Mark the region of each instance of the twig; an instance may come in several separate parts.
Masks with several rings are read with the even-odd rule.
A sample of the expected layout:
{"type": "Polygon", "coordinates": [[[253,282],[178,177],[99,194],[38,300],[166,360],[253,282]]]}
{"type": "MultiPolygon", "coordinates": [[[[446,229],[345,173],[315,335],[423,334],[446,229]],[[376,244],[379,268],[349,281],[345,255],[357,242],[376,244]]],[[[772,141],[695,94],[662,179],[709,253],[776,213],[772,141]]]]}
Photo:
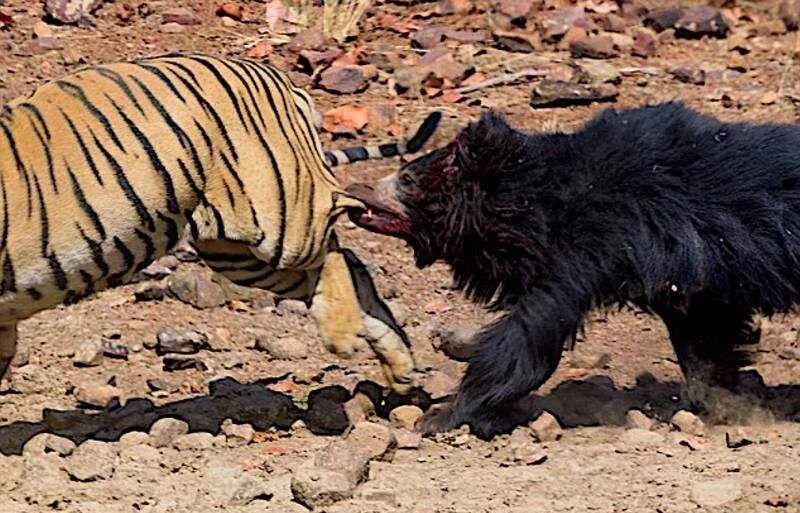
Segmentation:
{"type": "Polygon", "coordinates": [[[475,84],[454,89],[453,92],[460,94],[463,94],[486,88],[513,82],[522,78],[546,76],[547,72],[536,69],[527,69],[521,71],[500,75],[475,84]]]}

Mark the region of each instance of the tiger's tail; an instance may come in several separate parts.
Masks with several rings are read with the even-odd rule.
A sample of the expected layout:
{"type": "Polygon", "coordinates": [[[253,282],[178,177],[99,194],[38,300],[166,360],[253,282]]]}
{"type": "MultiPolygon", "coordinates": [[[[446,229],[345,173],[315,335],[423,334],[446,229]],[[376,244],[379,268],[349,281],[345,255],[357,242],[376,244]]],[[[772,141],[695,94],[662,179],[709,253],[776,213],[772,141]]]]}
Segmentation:
{"type": "Polygon", "coordinates": [[[370,146],[358,146],[335,150],[326,150],[324,153],[326,164],[330,167],[371,159],[382,159],[410,153],[414,153],[420,150],[436,130],[442,116],[441,111],[434,111],[428,115],[412,137],[404,143],[396,142],[370,146]]]}

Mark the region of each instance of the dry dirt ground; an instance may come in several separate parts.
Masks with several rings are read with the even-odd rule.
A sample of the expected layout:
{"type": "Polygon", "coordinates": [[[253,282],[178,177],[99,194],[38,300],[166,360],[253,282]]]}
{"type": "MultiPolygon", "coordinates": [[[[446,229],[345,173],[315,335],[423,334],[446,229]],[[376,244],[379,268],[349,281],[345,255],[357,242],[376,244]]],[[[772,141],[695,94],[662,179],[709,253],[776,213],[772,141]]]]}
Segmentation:
{"type": "MultiPolygon", "coordinates": [[[[347,362],[325,352],[304,309],[295,304],[276,307],[266,294],[242,294],[227,305],[200,309],[173,298],[140,303],[133,295],[142,283],[105,292],[72,306],[45,311],[20,324],[21,351],[10,382],[0,390],[0,512],[303,512],[307,508],[294,500],[290,482],[341,436],[311,433],[342,422],[334,400],[312,406],[311,390],[339,385],[350,391],[365,379],[383,383],[378,366],[368,353],[347,362]],[[199,330],[212,338],[188,368],[167,371],[152,345],[162,327],[199,330]],[[72,363],[77,349],[102,340],[128,348],[128,359],[105,357],[85,368],[72,363]],[[282,360],[254,346],[254,337],[286,341],[289,350],[282,360]],[[80,404],[81,394],[118,398],[102,409],[80,404]],[[144,434],[161,417],[182,419],[186,424],[160,425],[151,436],[144,434]],[[321,420],[306,414],[289,415],[296,408],[324,409],[321,420]],[[209,434],[181,436],[184,430],[209,434]]],[[[741,409],[737,425],[672,426],[671,415],[685,406],[680,398],[681,377],[662,325],[639,311],[593,312],[575,352],[566,354],[557,374],[531,401],[532,418],[543,409],[553,413],[565,429],[558,440],[536,442],[529,427],[487,443],[462,432],[420,441],[400,430],[402,448],[371,460],[366,479],[316,509],[331,512],[689,512],[800,512],[800,428],[793,418],[800,394],[800,348],[797,341],[798,316],[775,319],[763,340],[755,368],[783,397],[761,410],[741,409]],[[648,430],[626,428],[626,413],[638,408],[654,421],[648,430]]],[[[35,43],[33,33],[44,12],[38,1],[6,0],[0,6],[15,22],[0,32],[0,101],[30,92],[36,85],[84,65],[176,51],[200,51],[241,55],[267,34],[263,2],[244,2],[245,21],[234,22],[215,16],[215,2],[180,0],[104,4],[94,15],[94,25],[37,27],[53,39],[35,43]],[[162,13],[175,7],[188,7],[200,20],[174,34],[162,28],[162,13]]],[[[766,1],[727,6],[747,55],[742,56],[728,38],[677,39],[661,34],[656,54],[645,59],[623,51],[606,63],[625,71],[619,84],[619,107],[677,98],[698,109],[727,120],[796,122],[800,77],[791,57],[798,38],[778,21],[778,2],[766,1]],[[679,81],[669,72],[676,66],[706,70],[703,85],[679,81]]],[[[440,265],[418,271],[405,245],[342,225],[343,242],[371,263],[376,282],[406,323],[419,364],[418,378],[427,392],[440,397],[457,381],[464,367],[437,350],[443,328],[485,323],[490,317],[449,289],[447,269],[440,265]]],[[[528,104],[532,81],[479,90],[453,102],[432,86],[432,97],[396,96],[383,73],[363,93],[342,95],[311,89],[321,111],[346,104],[391,104],[402,132],[436,106],[447,113],[434,143],[441,143],[490,105],[507,114],[513,124],[527,129],[574,128],[605,105],[533,109],[528,104]]],[[[472,14],[432,15],[439,3],[381,4],[372,8],[360,40],[363,61],[385,54],[411,58],[427,51],[412,48],[406,35],[377,26],[380,15],[390,13],[421,28],[431,24],[468,30],[486,28],[487,8],[481,5],[472,14]]],[[[549,42],[526,54],[499,50],[489,37],[477,42],[444,41],[443,46],[487,78],[532,67],[562,77],[571,53],[549,42]]],[[[396,167],[397,162],[353,166],[350,178],[376,178],[396,167]]],[[[275,41],[271,60],[290,70],[296,58],[275,41]]],[[[381,141],[398,128],[384,126],[361,134],[361,140],[381,141]]],[[[371,421],[385,427],[388,406],[380,402],[371,421]]],[[[324,145],[332,147],[353,143],[323,134],[324,145]]],[[[603,11],[604,2],[580,2],[580,6],[603,11]]],[[[195,272],[199,264],[179,264],[178,271],[195,272]]],[[[506,9],[543,2],[506,2],[506,9]]],[[[312,486],[327,479],[305,476],[312,486]]],[[[570,3],[545,2],[549,7],[562,8],[570,3]]],[[[351,454],[343,452],[342,470],[351,454]]]]}

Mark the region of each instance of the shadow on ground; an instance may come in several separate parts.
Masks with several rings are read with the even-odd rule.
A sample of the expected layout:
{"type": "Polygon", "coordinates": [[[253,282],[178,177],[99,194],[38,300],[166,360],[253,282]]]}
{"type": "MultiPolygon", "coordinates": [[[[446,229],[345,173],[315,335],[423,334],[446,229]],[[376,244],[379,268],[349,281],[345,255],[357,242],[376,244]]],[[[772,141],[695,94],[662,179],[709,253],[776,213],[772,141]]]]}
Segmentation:
{"type": "MultiPolygon", "coordinates": [[[[127,401],[124,406],[110,405],[106,410],[43,410],[42,422],[14,422],[0,427],[0,453],[7,455],[20,455],[26,442],[40,433],[50,433],[65,437],[78,444],[88,440],[115,441],[129,431],[148,431],[151,425],[161,418],[178,418],[188,423],[190,432],[203,431],[218,434],[223,421],[229,418],[238,423],[248,423],[261,432],[272,428],[287,430],[296,420],[303,420],[311,432],[320,435],[341,434],[349,426],[343,404],[352,397],[345,388],[338,386],[323,387],[311,392],[305,409],[298,407],[291,396],[266,388],[282,378],[261,380],[243,385],[230,377],[210,383],[208,395],[157,406],[147,399],[138,398],[127,401]]],[[[521,425],[545,410],[552,413],[565,428],[602,425],[613,426],[624,425],[626,412],[635,407],[660,420],[668,420],[677,410],[688,408],[688,403],[681,398],[681,382],[659,382],[651,376],[639,377],[634,387],[618,388],[607,376],[597,376],[584,380],[566,380],[544,396],[532,396],[524,401],[519,410],[525,413],[519,419],[521,425]]],[[[436,401],[419,389],[406,396],[388,393],[377,383],[365,381],[358,384],[354,393],[363,393],[371,399],[378,415],[385,418],[391,410],[402,404],[414,404],[426,411],[436,401]]],[[[800,386],[781,385],[773,387],[762,386],[760,408],[768,412],[773,419],[795,420],[800,407],[800,386]]]]}

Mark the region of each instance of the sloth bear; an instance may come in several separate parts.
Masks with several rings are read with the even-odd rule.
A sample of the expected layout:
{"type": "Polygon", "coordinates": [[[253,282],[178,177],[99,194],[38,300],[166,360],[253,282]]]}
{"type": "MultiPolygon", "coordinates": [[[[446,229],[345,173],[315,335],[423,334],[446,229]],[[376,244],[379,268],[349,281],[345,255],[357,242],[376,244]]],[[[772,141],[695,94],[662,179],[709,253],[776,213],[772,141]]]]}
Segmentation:
{"type": "MultiPolygon", "coordinates": [[[[440,432],[465,424],[485,439],[514,428],[514,405],[548,379],[557,367],[566,340],[575,335],[589,309],[617,304],[634,305],[660,317],[665,324],[690,392],[692,382],[735,398],[744,391],[742,367],[748,364],[746,346],[757,343],[761,332],[753,321],[754,312],[769,315],[790,310],[800,300],[800,127],[776,124],[723,123],[673,102],[638,108],[603,111],[577,132],[529,134],[512,129],[500,115],[490,113],[463,129],[451,143],[409,163],[376,185],[354,184],[347,190],[368,208],[351,212],[352,221],[372,231],[404,239],[413,249],[420,268],[440,259],[451,266],[456,285],[474,300],[506,313],[476,335],[476,349],[452,405],[424,418],[421,429],[440,432]]],[[[702,408],[702,393],[688,398],[702,408]]]]}

